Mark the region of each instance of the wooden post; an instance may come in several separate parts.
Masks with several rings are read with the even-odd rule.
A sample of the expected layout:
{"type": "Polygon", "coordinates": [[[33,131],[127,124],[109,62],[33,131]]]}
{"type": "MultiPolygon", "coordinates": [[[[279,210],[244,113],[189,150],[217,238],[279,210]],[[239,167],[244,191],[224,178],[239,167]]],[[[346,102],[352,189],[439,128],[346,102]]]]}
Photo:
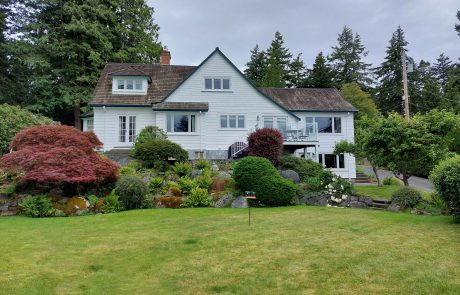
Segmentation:
{"type": "Polygon", "coordinates": [[[401,54],[402,64],[402,68],[403,84],[403,88],[404,96],[403,94],[404,108],[404,113],[406,120],[410,120],[409,98],[408,82],[407,75],[407,67],[405,51],[403,48],[401,54]]]}

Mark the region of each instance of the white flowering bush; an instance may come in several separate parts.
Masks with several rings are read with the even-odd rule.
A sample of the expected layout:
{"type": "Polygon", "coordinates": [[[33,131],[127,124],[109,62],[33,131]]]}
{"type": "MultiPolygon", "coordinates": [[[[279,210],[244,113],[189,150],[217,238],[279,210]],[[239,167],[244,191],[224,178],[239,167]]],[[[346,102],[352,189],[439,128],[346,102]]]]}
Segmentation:
{"type": "Polygon", "coordinates": [[[335,203],[336,205],[347,199],[349,195],[353,193],[353,187],[352,183],[338,176],[334,175],[332,178],[330,183],[325,186],[326,190],[331,196],[331,201],[335,203]]]}

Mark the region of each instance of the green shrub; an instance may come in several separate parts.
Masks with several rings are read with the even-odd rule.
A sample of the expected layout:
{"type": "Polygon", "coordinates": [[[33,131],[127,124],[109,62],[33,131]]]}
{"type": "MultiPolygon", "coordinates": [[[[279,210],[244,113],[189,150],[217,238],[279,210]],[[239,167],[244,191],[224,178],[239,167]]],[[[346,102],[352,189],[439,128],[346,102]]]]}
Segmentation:
{"type": "Polygon", "coordinates": [[[150,192],[155,193],[156,193],[161,189],[164,184],[164,179],[161,177],[155,177],[151,178],[148,184],[148,186],[150,190],[150,192]]]}
{"type": "Polygon", "coordinates": [[[242,191],[254,191],[255,187],[261,178],[265,176],[279,176],[279,172],[277,170],[270,161],[266,159],[261,157],[256,157],[250,156],[242,159],[237,163],[234,169],[233,174],[236,183],[238,188],[242,191]]]}
{"type": "Polygon", "coordinates": [[[313,161],[302,158],[298,158],[291,155],[285,155],[280,158],[278,163],[279,167],[283,169],[290,169],[296,171],[299,175],[302,181],[306,182],[308,178],[315,177],[319,176],[324,169],[322,165],[313,161]]]}
{"type": "Polygon", "coordinates": [[[195,178],[194,181],[197,187],[208,190],[212,184],[212,172],[210,169],[207,169],[203,170],[202,174],[195,178]]]}
{"type": "Polygon", "coordinates": [[[336,176],[329,170],[328,169],[324,169],[319,175],[318,177],[321,182],[323,188],[324,188],[328,185],[333,182],[333,180],[336,176]]]}
{"type": "Polygon", "coordinates": [[[382,183],[384,184],[382,185],[401,185],[400,181],[396,178],[392,176],[391,177],[387,177],[383,179],[382,183]]]}
{"type": "Polygon", "coordinates": [[[152,141],[159,140],[166,140],[167,136],[165,132],[160,128],[156,126],[151,126],[151,125],[143,128],[139,134],[136,138],[135,143],[135,147],[139,146],[141,144],[152,141]]]}
{"type": "Polygon", "coordinates": [[[296,196],[297,188],[295,184],[291,180],[285,179],[279,176],[275,175],[269,176],[264,176],[260,178],[258,182],[254,184],[254,188],[252,189],[256,194],[256,200],[258,204],[269,206],[282,206],[291,205],[294,197],[296,196]]]}
{"type": "Polygon", "coordinates": [[[115,192],[119,197],[120,201],[126,209],[137,209],[141,208],[144,199],[148,192],[148,188],[144,181],[138,177],[133,175],[123,175],[118,181],[116,185],[115,192]]]}
{"type": "Polygon", "coordinates": [[[448,207],[460,209],[460,155],[442,161],[435,167],[431,173],[430,178],[432,181],[437,192],[443,200],[448,207]]]}
{"type": "Polygon", "coordinates": [[[118,212],[124,210],[123,206],[120,202],[119,200],[119,196],[116,194],[115,190],[112,190],[112,191],[109,195],[105,197],[104,201],[101,207],[102,212],[105,213],[111,213],[118,212]]]}
{"type": "Polygon", "coordinates": [[[305,182],[305,183],[307,187],[307,191],[310,192],[319,192],[324,190],[324,186],[323,188],[320,178],[319,180],[319,177],[309,177],[305,182]]]}
{"type": "Polygon", "coordinates": [[[89,201],[90,205],[90,209],[94,209],[94,208],[96,204],[99,200],[100,199],[96,196],[94,195],[90,195],[85,198],[89,201]]]}
{"type": "Polygon", "coordinates": [[[191,191],[196,185],[196,184],[193,180],[188,177],[182,177],[177,180],[177,184],[178,184],[181,191],[183,195],[189,195],[191,191]]]}
{"type": "Polygon", "coordinates": [[[182,205],[184,207],[208,207],[212,204],[212,200],[208,193],[208,190],[202,188],[196,187],[191,190],[190,195],[190,196],[184,199],[182,205]]]}
{"type": "Polygon", "coordinates": [[[53,206],[51,198],[44,195],[39,195],[35,196],[28,196],[19,204],[21,213],[27,216],[32,217],[46,217],[54,215],[55,210],[53,206]]]}
{"type": "Polygon", "coordinates": [[[3,188],[4,189],[0,191],[1,192],[8,195],[14,195],[16,192],[16,182],[12,181],[13,182],[10,182],[7,186],[3,188]]]}
{"type": "Polygon", "coordinates": [[[124,166],[120,168],[120,171],[119,169],[121,175],[135,175],[137,174],[136,169],[133,168],[128,166],[124,166]]]}
{"type": "Polygon", "coordinates": [[[140,144],[133,149],[132,156],[137,159],[141,161],[144,166],[148,168],[156,168],[160,170],[164,170],[168,165],[168,161],[172,158],[177,160],[175,161],[183,162],[188,160],[188,152],[181,148],[181,146],[168,140],[156,140],[154,141],[150,141],[140,144]]]}
{"type": "Polygon", "coordinates": [[[340,203],[349,196],[353,193],[353,184],[349,181],[342,178],[338,176],[334,175],[331,182],[325,187],[327,192],[332,195],[331,196],[331,200],[337,203],[340,203]]]}
{"type": "Polygon", "coordinates": [[[419,203],[423,200],[423,198],[420,192],[410,187],[404,186],[398,190],[393,193],[391,201],[395,203],[403,208],[413,208],[419,203]]]}
{"type": "Polygon", "coordinates": [[[195,161],[195,168],[199,170],[211,169],[211,162],[205,159],[199,159],[195,161]]]}
{"type": "Polygon", "coordinates": [[[180,177],[189,176],[191,176],[193,169],[193,165],[187,162],[176,162],[170,169],[180,177]]]}

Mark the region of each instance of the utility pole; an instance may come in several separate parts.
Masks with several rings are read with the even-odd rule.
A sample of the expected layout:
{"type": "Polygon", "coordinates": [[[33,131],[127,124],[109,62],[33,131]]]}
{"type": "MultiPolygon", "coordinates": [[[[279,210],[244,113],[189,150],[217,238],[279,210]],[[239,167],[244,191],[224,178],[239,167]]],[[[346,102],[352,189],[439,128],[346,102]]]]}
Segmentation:
{"type": "Polygon", "coordinates": [[[405,51],[403,48],[401,52],[402,66],[403,85],[403,89],[404,95],[403,94],[404,108],[404,112],[406,120],[410,120],[409,100],[408,80],[407,75],[407,67],[405,51]]]}

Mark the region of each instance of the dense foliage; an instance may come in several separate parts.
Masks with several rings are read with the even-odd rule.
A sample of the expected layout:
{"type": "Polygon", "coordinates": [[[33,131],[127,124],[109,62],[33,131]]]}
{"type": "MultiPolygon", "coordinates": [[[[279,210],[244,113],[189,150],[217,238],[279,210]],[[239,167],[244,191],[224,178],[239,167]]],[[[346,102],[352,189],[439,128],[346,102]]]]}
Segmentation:
{"type": "Polygon", "coordinates": [[[423,200],[423,198],[420,192],[413,188],[409,187],[401,187],[401,188],[393,193],[391,199],[392,203],[395,203],[403,208],[413,208],[423,200]]]}
{"type": "Polygon", "coordinates": [[[258,182],[262,177],[267,176],[280,175],[276,169],[269,160],[261,157],[254,157],[250,156],[242,159],[237,163],[233,172],[233,176],[238,188],[242,191],[253,191],[258,182]]]}
{"type": "Polygon", "coordinates": [[[207,189],[199,188],[200,187],[196,187],[191,190],[191,191],[189,196],[183,200],[182,205],[184,207],[208,207],[212,204],[212,200],[210,196],[207,189]]]}
{"type": "Polygon", "coordinates": [[[149,141],[138,145],[133,151],[133,157],[141,161],[144,166],[150,168],[156,167],[161,169],[165,167],[170,159],[174,159],[180,162],[188,161],[188,152],[184,150],[181,146],[175,143],[168,140],[156,140],[152,141],[149,141]]]}
{"type": "Polygon", "coordinates": [[[455,208],[460,209],[460,155],[445,160],[441,162],[435,167],[430,176],[436,190],[441,197],[448,206],[455,208]]]}
{"type": "Polygon", "coordinates": [[[291,169],[297,172],[300,176],[301,180],[305,182],[309,178],[318,176],[324,169],[322,165],[311,160],[296,157],[289,155],[284,155],[279,159],[278,166],[283,169],[291,169]]]}
{"type": "Polygon", "coordinates": [[[40,195],[34,196],[30,195],[23,199],[19,205],[21,213],[27,216],[32,217],[47,217],[52,216],[55,210],[52,205],[52,202],[50,198],[44,195],[40,195]]]}
{"type": "Polygon", "coordinates": [[[9,70],[15,70],[21,72],[11,78],[16,84],[17,90],[0,98],[0,102],[7,102],[25,106],[30,109],[60,120],[70,123],[75,109],[75,123],[79,123],[78,117],[80,103],[86,103],[96,84],[101,70],[107,61],[137,63],[141,62],[150,63],[158,61],[162,46],[158,42],[158,27],[153,21],[154,10],[143,0],[124,1],[116,0],[109,1],[101,0],[66,1],[56,0],[26,0],[12,2],[8,10],[8,19],[11,23],[6,32],[12,38],[6,38],[6,53],[9,57],[7,65],[9,70]]]}
{"type": "Polygon", "coordinates": [[[136,138],[134,146],[136,147],[140,145],[141,144],[151,141],[158,140],[166,140],[167,138],[166,132],[160,128],[156,126],[148,126],[144,127],[136,138]]]}
{"type": "Polygon", "coordinates": [[[93,132],[82,132],[72,127],[66,126],[35,126],[23,130],[14,137],[10,146],[13,152],[5,155],[0,159],[0,169],[15,175],[19,178],[22,185],[37,185],[49,187],[64,185],[72,187],[78,185],[94,186],[113,183],[117,180],[118,172],[118,165],[106,158],[102,157],[93,150],[102,145],[93,132]]]}
{"type": "Polygon", "coordinates": [[[265,176],[257,180],[253,188],[256,195],[256,202],[262,205],[269,206],[284,206],[291,205],[292,201],[296,194],[297,188],[295,184],[290,180],[282,178],[279,175],[275,174],[269,176],[265,176]]]}
{"type": "Polygon", "coordinates": [[[46,125],[57,124],[57,123],[46,117],[32,113],[26,110],[19,107],[6,104],[0,104],[0,155],[4,154],[9,152],[9,145],[12,139],[16,133],[23,129],[36,125],[46,125]]]}
{"type": "Polygon", "coordinates": [[[249,155],[267,158],[269,160],[274,164],[278,162],[278,160],[281,155],[283,151],[283,137],[281,133],[277,129],[269,128],[260,128],[248,135],[248,149],[249,155]]]}
{"type": "Polygon", "coordinates": [[[358,109],[358,113],[355,116],[356,119],[360,119],[364,115],[370,118],[376,118],[380,115],[376,105],[370,94],[362,90],[356,82],[351,83],[343,84],[341,90],[342,95],[355,107],[358,109]]]}
{"type": "Polygon", "coordinates": [[[171,168],[172,171],[180,177],[189,176],[191,176],[193,168],[192,164],[187,162],[176,162],[171,168]]]}
{"type": "Polygon", "coordinates": [[[120,201],[126,209],[138,209],[142,207],[145,198],[148,193],[148,188],[144,181],[138,177],[133,175],[122,175],[116,185],[115,192],[119,197],[120,201]]]}

